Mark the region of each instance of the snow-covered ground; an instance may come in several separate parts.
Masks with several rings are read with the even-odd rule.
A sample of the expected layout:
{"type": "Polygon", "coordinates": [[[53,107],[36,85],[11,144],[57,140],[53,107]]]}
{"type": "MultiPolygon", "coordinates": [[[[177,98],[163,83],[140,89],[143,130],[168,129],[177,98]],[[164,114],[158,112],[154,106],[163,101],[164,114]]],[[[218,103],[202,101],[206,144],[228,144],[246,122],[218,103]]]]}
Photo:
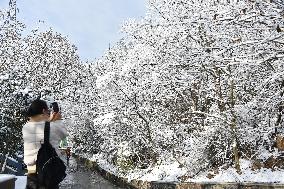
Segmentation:
{"type": "MultiPolygon", "coordinates": [[[[270,183],[284,183],[284,170],[273,170],[263,168],[255,171],[251,170],[251,162],[248,160],[240,159],[241,170],[242,174],[238,174],[234,168],[228,168],[227,170],[221,169],[217,172],[219,173],[214,175],[211,179],[207,177],[210,172],[205,172],[198,175],[194,178],[189,178],[184,180],[183,182],[247,182],[270,183]]],[[[184,168],[180,168],[178,163],[174,162],[170,164],[159,165],[147,169],[139,170],[134,170],[126,175],[120,175],[115,167],[109,164],[106,160],[102,158],[98,155],[99,156],[93,156],[92,160],[97,162],[101,167],[110,172],[116,175],[126,177],[130,181],[134,179],[146,181],[152,181],[175,182],[181,182],[179,178],[186,175],[187,170],[184,168]]]]}
{"type": "Polygon", "coordinates": [[[189,179],[186,181],[193,182],[244,182],[249,182],[270,183],[284,183],[284,179],[283,174],[284,176],[284,170],[277,170],[273,171],[270,169],[263,168],[259,170],[253,171],[251,169],[251,162],[247,160],[241,159],[240,161],[241,169],[242,173],[239,175],[234,168],[230,168],[226,170],[222,170],[220,169],[218,174],[217,174],[211,179],[210,179],[205,176],[209,174],[208,173],[201,175],[194,179],[189,179]]]}

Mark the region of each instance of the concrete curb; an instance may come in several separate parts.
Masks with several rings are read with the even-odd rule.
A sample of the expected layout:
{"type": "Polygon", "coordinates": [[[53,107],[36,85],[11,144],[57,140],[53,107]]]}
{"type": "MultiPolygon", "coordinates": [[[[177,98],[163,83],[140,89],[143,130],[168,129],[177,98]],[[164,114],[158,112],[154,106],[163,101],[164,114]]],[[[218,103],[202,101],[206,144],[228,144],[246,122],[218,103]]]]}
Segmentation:
{"type": "Polygon", "coordinates": [[[114,184],[120,187],[127,189],[284,189],[284,184],[268,183],[216,183],[212,182],[208,183],[178,183],[156,182],[149,182],[138,180],[133,180],[129,182],[125,178],[121,177],[119,177],[103,169],[95,162],[79,156],[77,155],[73,155],[74,159],[75,158],[82,163],[88,168],[92,170],[97,171],[100,175],[114,184]]]}

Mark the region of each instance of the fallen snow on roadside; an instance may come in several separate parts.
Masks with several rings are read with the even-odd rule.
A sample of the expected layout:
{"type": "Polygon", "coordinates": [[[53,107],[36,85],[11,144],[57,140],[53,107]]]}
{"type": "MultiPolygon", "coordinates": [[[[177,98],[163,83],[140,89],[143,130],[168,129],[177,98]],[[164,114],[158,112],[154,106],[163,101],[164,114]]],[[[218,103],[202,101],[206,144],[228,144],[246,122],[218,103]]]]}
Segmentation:
{"type": "MultiPolygon", "coordinates": [[[[196,176],[196,177],[185,180],[185,182],[241,182],[276,183],[284,183],[284,170],[277,170],[273,171],[269,169],[262,169],[255,171],[251,171],[251,161],[242,159],[240,161],[241,166],[242,174],[239,175],[234,168],[230,168],[226,170],[220,169],[218,174],[216,174],[213,178],[209,179],[207,176],[210,172],[205,172],[196,176]]],[[[169,164],[159,165],[146,169],[141,170],[141,169],[134,170],[126,175],[119,174],[115,166],[111,165],[100,155],[95,155],[91,160],[95,161],[104,169],[118,176],[122,177],[126,177],[129,181],[134,179],[146,181],[151,181],[174,182],[180,182],[178,178],[182,176],[186,175],[186,169],[179,167],[179,163],[175,162],[169,164]]]]}
{"type": "Polygon", "coordinates": [[[186,169],[182,168],[179,168],[179,164],[177,162],[173,162],[173,163],[165,165],[158,165],[152,168],[150,168],[143,170],[137,170],[132,173],[129,174],[128,177],[129,180],[138,179],[138,180],[155,181],[166,181],[164,182],[178,181],[178,177],[185,174],[186,173],[186,169]]]}
{"type": "Polygon", "coordinates": [[[100,167],[109,172],[113,174],[117,175],[117,169],[115,168],[116,167],[108,163],[106,159],[100,154],[95,154],[95,156],[94,154],[90,160],[96,162],[100,167]]]}
{"type": "Polygon", "coordinates": [[[212,179],[210,179],[205,176],[209,173],[201,175],[194,179],[189,179],[186,181],[191,182],[244,182],[273,183],[284,183],[284,170],[278,170],[272,171],[271,169],[267,169],[263,168],[259,170],[253,171],[251,169],[251,162],[247,160],[241,159],[240,162],[242,174],[240,176],[233,167],[226,170],[219,170],[219,174],[215,175],[212,179]]]}

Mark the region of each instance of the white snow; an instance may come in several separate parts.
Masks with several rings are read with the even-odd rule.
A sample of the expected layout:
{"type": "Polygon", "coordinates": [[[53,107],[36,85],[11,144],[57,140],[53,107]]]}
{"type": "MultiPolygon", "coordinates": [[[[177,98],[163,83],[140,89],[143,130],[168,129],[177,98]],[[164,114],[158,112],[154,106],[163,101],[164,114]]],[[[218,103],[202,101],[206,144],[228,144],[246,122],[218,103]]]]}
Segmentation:
{"type": "Polygon", "coordinates": [[[112,118],[113,120],[114,114],[115,113],[107,113],[109,114],[105,114],[100,116],[93,120],[94,124],[106,124],[110,122],[111,122],[112,118]]]}
{"type": "Polygon", "coordinates": [[[136,179],[140,180],[151,181],[166,181],[164,182],[178,181],[178,177],[186,173],[186,169],[182,168],[179,168],[179,163],[175,162],[173,162],[173,163],[165,165],[159,165],[152,168],[141,171],[130,173],[128,179],[131,180],[136,179]]]}
{"type": "MultiPolygon", "coordinates": [[[[236,170],[237,169],[231,168],[224,170],[220,169],[218,174],[217,174],[211,179],[206,176],[210,173],[208,171],[196,176],[195,178],[189,178],[183,182],[194,182],[198,183],[209,182],[238,182],[269,183],[284,183],[284,170],[278,170],[272,171],[271,169],[267,169],[263,168],[256,171],[252,171],[250,167],[252,163],[248,160],[240,159],[241,170],[241,174],[239,175],[236,170]]],[[[126,178],[130,181],[136,179],[136,180],[151,181],[176,182],[181,182],[178,178],[186,175],[187,171],[185,167],[179,167],[179,163],[174,162],[167,164],[163,164],[159,165],[146,169],[137,169],[132,171],[128,173],[126,177],[123,175],[119,175],[118,171],[115,166],[111,165],[104,159],[99,155],[95,155],[91,160],[95,161],[104,169],[118,176],[122,176],[126,178]]]]}
{"type": "Polygon", "coordinates": [[[32,91],[30,88],[26,87],[26,88],[20,91],[21,92],[24,94],[27,94],[32,91]]]}
{"type": "Polygon", "coordinates": [[[0,174],[0,183],[3,182],[16,178],[15,177],[14,175],[4,174],[0,174]]]}
{"type": "Polygon", "coordinates": [[[117,170],[116,170],[115,166],[112,165],[106,162],[108,161],[100,154],[96,154],[89,160],[94,161],[100,166],[100,167],[109,172],[113,174],[116,174],[117,170]]]}
{"type": "Polygon", "coordinates": [[[25,189],[27,180],[27,177],[25,176],[16,176],[17,179],[15,185],[15,189],[25,189]]]}
{"type": "Polygon", "coordinates": [[[186,181],[191,182],[248,182],[269,183],[284,183],[284,179],[283,174],[284,176],[284,170],[278,170],[272,171],[271,169],[267,169],[263,168],[259,170],[255,171],[250,170],[251,162],[247,160],[241,159],[240,162],[241,168],[241,172],[243,172],[239,175],[234,168],[230,168],[226,170],[219,170],[219,174],[217,174],[214,178],[210,179],[205,176],[209,173],[208,172],[193,179],[189,179],[186,181]]]}
{"type": "Polygon", "coordinates": [[[106,86],[114,76],[116,74],[113,72],[108,72],[108,73],[102,76],[98,76],[96,82],[96,86],[97,84],[98,89],[104,88],[105,84],[106,86]]]}

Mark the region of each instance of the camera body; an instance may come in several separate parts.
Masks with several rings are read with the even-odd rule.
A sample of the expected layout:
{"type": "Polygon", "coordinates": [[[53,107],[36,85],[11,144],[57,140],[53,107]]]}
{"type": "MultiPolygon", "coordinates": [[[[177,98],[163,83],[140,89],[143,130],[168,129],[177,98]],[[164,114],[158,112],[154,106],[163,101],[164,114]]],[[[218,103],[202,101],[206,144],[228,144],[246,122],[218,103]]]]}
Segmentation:
{"type": "Polygon", "coordinates": [[[51,108],[54,110],[52,111],[58,113],[60,110],[57,102],[53,102],[52,104],[51,102],[51,108]]]}

